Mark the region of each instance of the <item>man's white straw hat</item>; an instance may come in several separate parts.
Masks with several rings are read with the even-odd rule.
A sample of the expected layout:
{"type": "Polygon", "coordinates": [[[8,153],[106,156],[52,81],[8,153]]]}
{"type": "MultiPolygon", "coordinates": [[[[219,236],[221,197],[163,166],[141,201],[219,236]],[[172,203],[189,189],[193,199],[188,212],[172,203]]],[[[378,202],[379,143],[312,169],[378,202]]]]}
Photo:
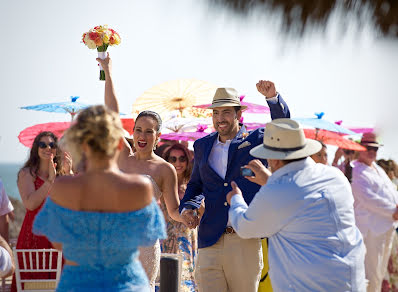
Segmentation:
{"type": "Polygon", "coordinates": [[[264,132],[263,144],[255,147],[251,149],[250,154],[255,157],[265,159],[270,159],[289,160],[303,158],[319,152],[323,146],[318,141],[306,138],[303,130],[299,123],[290,119],[284,118],[282,119],[276,119],[269,123],[267,123],[264,132]]]}

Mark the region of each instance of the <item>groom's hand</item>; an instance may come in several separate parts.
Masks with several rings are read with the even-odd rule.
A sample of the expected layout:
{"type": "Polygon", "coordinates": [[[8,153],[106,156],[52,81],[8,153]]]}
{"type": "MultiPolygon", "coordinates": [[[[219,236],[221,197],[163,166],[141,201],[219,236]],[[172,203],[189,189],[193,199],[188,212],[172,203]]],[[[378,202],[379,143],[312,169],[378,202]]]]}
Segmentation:
{"type": "Polygon", "coordinates": [[[197,209],[191,210],[193,209],[186,209],[181,213],[181,217],[183,221],[184,224],[188,227],[192,229],[196,228],[199,224],[199,217],[197,213],[197,209]]]}
{"type": "Polygon", "coordinates": [[[276,96],[277,94],[277,92],[274,83],[270,81],[260,80],[256,85],[258,91],[267,98],[271,98],[276,96]]]}

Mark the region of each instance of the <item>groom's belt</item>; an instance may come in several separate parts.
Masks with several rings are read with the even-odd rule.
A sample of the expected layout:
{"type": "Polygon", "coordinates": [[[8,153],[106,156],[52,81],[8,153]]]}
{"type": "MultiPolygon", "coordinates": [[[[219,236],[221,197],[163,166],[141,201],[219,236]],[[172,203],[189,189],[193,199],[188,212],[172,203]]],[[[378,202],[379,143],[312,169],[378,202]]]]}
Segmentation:
{"type": "Polygon", "coordinates": [[[236,233],[234,229],[232,228],[234,227],[228,226],[227,226],[224,231],[224,234],[231,234],[236,233]]]}

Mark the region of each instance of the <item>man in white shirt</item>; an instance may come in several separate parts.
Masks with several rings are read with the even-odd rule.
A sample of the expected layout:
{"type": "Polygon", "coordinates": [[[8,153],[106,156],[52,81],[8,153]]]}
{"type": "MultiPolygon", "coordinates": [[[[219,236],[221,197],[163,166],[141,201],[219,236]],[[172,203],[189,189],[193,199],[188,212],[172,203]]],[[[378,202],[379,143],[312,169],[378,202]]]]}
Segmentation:
{"type": "Polygon", "coordinates": [[[243,238],[269,237],[269,273],[273,291],[366,291],[364,261],[365,248],[361,234],[355,224],[353,201],[350,185],[339,169],[314,162],[309,156],[321,150],[321,144],[317,141],[305,138],[304,131],[296,121],[288,119],[276,119],[266,125],[263,144],[253,148],[250,152],[252,156],[267,160],[273,175],[257,160],[250,161],[246,167],[251,169],[255,175],[246,178],[262,186],[248,207],[243,199],[242,192],[233,181],[232,191],[228,193],[227,199],[230,205],[229,218],[238,235],[243,238]]]}
{"type": "Polygon", "coordinates": [[[14,209],[5,191],[5,189],[1,179],[0,180],[0,234],[8,243],[9,239],[9,215],[14,209]]]}
{"type": "Polygon", "coordinates": [[[384,275],[386,271],[391,250],[393,236],[397,227],[398,211],[398,193],[396,188],[387,175],[384,170],[375,163],[378,149],[381,145],[376,140],[376,135],[373,133],[364,133],[361,142],[368,150],[360,152],[358,159],[352,163],[353,167],[352,188],[355,201],[354,207],[355,211],[356,222],[363,236],[367,251],[365,259],[365,265],[366,277],[369,282],[368,287],[368,291],[380,291],[384,275]]]}
{"type": "Polygon", "coordinates": [[[8,244],[4,239],[4,238],[0,236],[0,278],[5,277],[12,275],[15,269],[15,263],[14,265],[13,255],[9,245],[8,244]]]}

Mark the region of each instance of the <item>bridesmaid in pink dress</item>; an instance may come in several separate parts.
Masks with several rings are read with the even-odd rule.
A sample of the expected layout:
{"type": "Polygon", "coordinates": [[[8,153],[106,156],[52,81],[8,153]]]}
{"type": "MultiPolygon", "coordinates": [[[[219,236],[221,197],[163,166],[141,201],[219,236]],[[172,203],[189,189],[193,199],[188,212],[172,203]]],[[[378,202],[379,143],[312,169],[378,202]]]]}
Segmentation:
{"type": "MultiPolygon", "coordinates": [[[[51,132],[42,132],[35,137],[28,160],[21,169],[18,174],[18,187],[22,201],[27,211],[18,237],[16,249],[31,249],[54,248],[45,236],[37,236],[32,233],[32,228],[35,217],[40,210],[51,188],[56,176],[69,173],[71,172],[71,160],[69,154],[64,156],[64,164],[61,160],[62,153],[57,144],[57,137],[51,132]]],[[[49,274],[37,273],[35,275],[22,273],[21,277],[25,279],[28,277],[31,279],[39,279],[45,277],[49,274]]],[[[16,284],[14,275],[12,283],[11,291],[16,291],[16,284]]],[[[54,262],[56,262],[56,258],[53,258],[54,262]]],[[[55,279],[55,272],[53,276],[55,279]]]]}

